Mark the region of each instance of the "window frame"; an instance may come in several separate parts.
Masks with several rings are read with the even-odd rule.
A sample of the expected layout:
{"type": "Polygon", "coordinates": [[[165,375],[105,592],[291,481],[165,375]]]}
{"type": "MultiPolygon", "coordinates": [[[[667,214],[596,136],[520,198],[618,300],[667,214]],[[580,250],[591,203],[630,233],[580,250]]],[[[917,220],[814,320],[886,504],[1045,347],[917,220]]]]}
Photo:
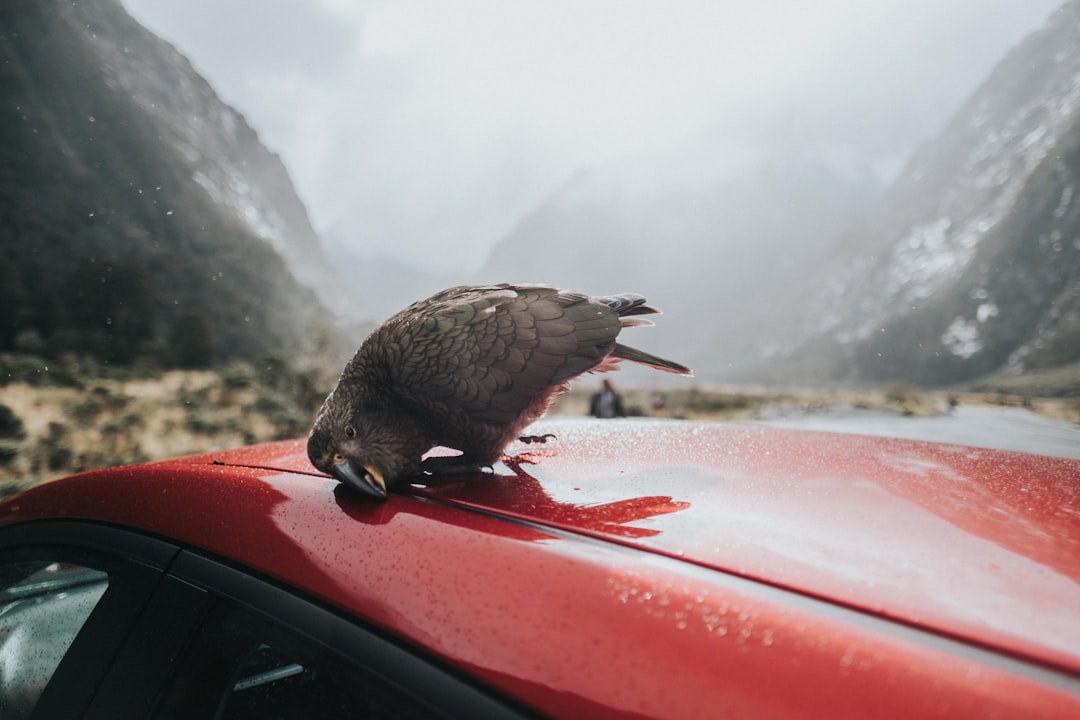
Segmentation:
{"type": "Polygon", "coordinates": [[[170,576],[206,589],[216,598],[230,602],[334,654],[363,671],[368,672],[447,718],[483,718],[515,720],[537,716],[512,700],[482,686],[442,663],[364,624],[362,620],[345,614],[245,569],[237,569],[214,558],[190,551],[182,551],[170,569],[170,576]]]}
{"type": "Polygon", "coordinates": [[[128,641],[128,633],[149,602],[179,548],[147,536],[92,523],[65,520],[61,521],[39,521],[7,527],[0,533],[0,564],[37,561],[68,562],[106,572],[109,577],[108,586],[58,665],[30,715],[31,720],[47,719],[81,718],[112,668],[113,661],[128,641]]]}
{"type": "Polygon", "coordinates": [[[448,718],[529,718],[535,713],[446,663],[350,614],[252,570],[140,531],[87,520],[37,520],[0,528],[0,562],[59,559],[107,571],[110,585],[74,640],[31,714],[31,720],[91,720],[120,717],[147,718],[168,692],[188,650],[216,601],[231,602],[372,674],[448,718]]]}

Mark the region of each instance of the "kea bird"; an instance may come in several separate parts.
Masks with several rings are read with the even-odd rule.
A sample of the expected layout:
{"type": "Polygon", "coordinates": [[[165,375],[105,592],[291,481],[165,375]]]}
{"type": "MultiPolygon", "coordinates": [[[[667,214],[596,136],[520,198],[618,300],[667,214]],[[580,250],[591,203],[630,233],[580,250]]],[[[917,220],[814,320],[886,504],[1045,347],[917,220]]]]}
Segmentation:
{"type": "Polygon", "coordinates": [[[383,499],[393,481],[422,472],[461,472],[491,466],[503,456],[504,448],[545,411],[554,397],[568,389],[570,380],[586,372],[611,370],[623,359],[681,375],[691,375],[689,367],[622,345],[616,340],[623,327],[653,324],[641,316],[660,312],[638,294],[594,297],[541,285],[456,286],[416,303],[388,319],[364,341],[319,410],[308,440],[308,455],[314,466],[367,495],[383,499]],[[436,444],[461,451],[460,456],[421,458],[436,444]]]}

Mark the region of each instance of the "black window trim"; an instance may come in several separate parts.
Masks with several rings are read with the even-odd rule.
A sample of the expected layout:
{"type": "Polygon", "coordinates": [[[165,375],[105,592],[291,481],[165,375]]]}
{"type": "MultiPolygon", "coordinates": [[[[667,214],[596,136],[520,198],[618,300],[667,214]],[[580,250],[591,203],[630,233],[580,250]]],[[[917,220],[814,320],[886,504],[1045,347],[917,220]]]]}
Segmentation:
{"type": "Polygon", "coordinates": [[[171,575],[196,585],[289,629],[346,658],[412,697],[422,701],[448,718],[482,718],[518,720],[537,716],[513,701],[424,655],[422,650],[404,647],[400,641],[386,637],[373,628],[365,627],[354,617],[348,617],[316,600],[298,594],[295,589],[284,589],[271,580],[258,577],[247,569],[239,570],[214,558],[191,551],[182,551],[169,569],[171,575]],[[377,664],[364,660],[377,659],[377,664]]]}
{"type": "Polygon", "coordinates": [[[175,662],[198,631],[214,597],[226,598],[347,658],[449,718],[535,718],[535,713],[441,661],[325,603],[252,570],[138,530],[82,519],[32,521],[4,527],[0,533],[0,559],[57,557],[84,562],[109,572],[112,595],[107,591],[63,659],[30,719],[115,717],[114,709],[150,708],[172,680],[175,662]],[[144,639],[163,618],[172,619],[172,634],[146,666],[157,669],[157,676],[145,678],[141,693],[131,694],[130,674],[144,639]]]}
{"type": "Polygon", "coordinates": [[[92,611],[48,683],[30,716],[32,720],[82,717],[128,641],[129,633],[144,610],[165,575],[165,570],[179,551],[178,547],[145,535],[100,524],[75,520],[35,521],[4,527],[0,535],[0,563],[37,560],[70,562],[105,571],[109,576],[109,584],[104,594],[92,611]]]}
{"type": "Polygon", "coordinates": [[[213,599],[207,591],[170,575],[165,575],[148,603],[129,632],[123,647],[115,657],[107,674],[81,720],[112,720],[116,718],[148,718],[173,679],[176,669],[192,639],[197,632],[213,599]]]}

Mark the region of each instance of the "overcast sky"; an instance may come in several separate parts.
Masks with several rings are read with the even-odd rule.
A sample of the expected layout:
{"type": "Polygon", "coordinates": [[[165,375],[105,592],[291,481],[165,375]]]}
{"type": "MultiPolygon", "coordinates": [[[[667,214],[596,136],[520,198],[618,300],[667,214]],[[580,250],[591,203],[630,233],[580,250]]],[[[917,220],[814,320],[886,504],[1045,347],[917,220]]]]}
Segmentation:
{"type": "Polygon", "coordinates": [[[835,161],[870,166],[883,178],[894,172],[916,142],[937,130],[1011,46],[1044,22],[1060,0],[508,0],[121,0],[139,21],[180,49],[226,100],[244,114],[268,147],[282,156],[318,230],[347,238],[357,249],[459,268],[476,265],[489,247],[578,170],[622,163],[660,166],[690,182],[712,173],[735,173],[746,158],[784,152],[824,152],[835,161]]]}

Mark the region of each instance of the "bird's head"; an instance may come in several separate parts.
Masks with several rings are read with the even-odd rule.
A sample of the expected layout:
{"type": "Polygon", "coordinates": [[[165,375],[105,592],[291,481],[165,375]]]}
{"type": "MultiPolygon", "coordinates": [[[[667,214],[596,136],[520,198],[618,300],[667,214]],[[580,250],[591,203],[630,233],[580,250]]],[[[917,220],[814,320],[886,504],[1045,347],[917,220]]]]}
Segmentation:
{"type": "Polygon", "coordinates": [[[385,500],[390,483],[416,469],[419,465],[420,457],[427,448],[419,445],[416,430],[389,411],[366,408],[333,392],[327,399],[318,414],[308,440],[308,456],[314,466],[345,484],[373,498],[385,500]]]}

